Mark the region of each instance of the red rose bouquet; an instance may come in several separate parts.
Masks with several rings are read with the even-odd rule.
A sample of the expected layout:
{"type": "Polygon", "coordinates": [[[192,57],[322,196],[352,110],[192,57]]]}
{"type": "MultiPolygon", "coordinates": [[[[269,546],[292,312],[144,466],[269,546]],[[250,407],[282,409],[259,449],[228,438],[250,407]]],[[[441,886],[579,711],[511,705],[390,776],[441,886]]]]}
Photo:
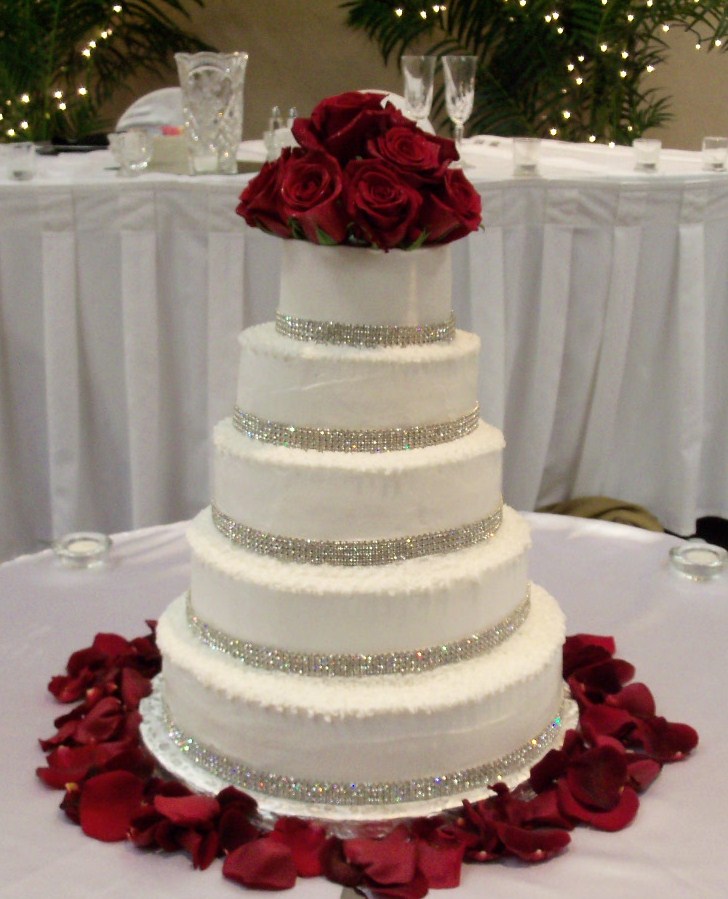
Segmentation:
{"type": "Polygon", "coordinates": [[[481,219],[481,198],[459,168],[450,166],[459,157],[453,141],[423,132],[379,93],[348,92],[320,102],[309,117],[296,119],[292,130],[299,147],[284,149],[279,159],[265,164],[241,195],[237,211],[249,224],[284,238],[303,239],[312,243],[407,249],[451,242],[477,229],[481,219]]]}

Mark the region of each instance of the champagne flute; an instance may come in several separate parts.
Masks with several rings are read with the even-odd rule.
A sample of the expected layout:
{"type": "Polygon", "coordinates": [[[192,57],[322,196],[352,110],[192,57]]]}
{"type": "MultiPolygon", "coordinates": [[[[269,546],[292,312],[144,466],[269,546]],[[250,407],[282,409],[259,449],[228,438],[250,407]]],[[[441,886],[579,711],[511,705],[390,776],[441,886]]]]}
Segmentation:
{"type": "Polygon", "coordinates": [[[461,155],[464,126],[472,113],[474,100],[475,77],[478,58],[474,56],[464,55],[448,55],[442,57],[445,80],[445,98],[448,115],[454,126],[454,138],[458,151],[461,155]]]}
{"type": "Polygon", "coordinates": [[[421,128],[430,114],[433,98],[433,86],[436,57],[430,56],[405,55],[400,58],[404,81],[404,90],[405,110],[408,116],[416,121],[421,128]]]}

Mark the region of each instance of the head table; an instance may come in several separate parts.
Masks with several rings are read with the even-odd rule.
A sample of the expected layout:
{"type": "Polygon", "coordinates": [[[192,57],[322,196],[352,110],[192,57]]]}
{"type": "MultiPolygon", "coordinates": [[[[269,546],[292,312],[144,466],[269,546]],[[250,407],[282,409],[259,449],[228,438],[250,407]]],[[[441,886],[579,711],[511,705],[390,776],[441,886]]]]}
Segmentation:
{"type": "MultiPolygon", "coordinates": [[[[514,178],[508,139],[479,137],[466,141],[467,171],[483,197],[484,228],[453,246],[454,309],[459,326],[476,331],[482,339],[480,392],[483,417],[506,431],[505,494],[511,504],[530,509],[578,495],[604,494],[643,504],[675,533],[692,534],[697,516],[728,513],[728,375],[724,345],[728,327],[728,174],[704,173],[698,153],[664,150],[657,174],[635,173],[630,148],[543,142],[539,178],[514,178]]],[[[40,158],[36,179],[14,183],[0,170],[0,559],[31,549],[73,529],[120,530],[186,518],[208,500],[208,442],[211,425],[233,409],[239,329],[274,317],[281,242],[245,225],[235,213],[237,197],[251,175],[198,177],[148,172],[136,178],[119,178],[108,150],[40,158]]],[[[262,141],[242,144],[240,158],[262,161],[262,141]]]]}
{"type": "MultiPolygon", "coordinates": [[[[530,513],[533,536],[531,576],[557,597],[567,616],[567,631],[615,635],[619,657],[629,660],[655,695],[658,713],[671,720],[689,722],[699,731],[701,742],[689,760],[668,765],[643,797],[636,820],[624,831],[605,834],[578,827],[566,852],[543,865],[497,864],[465,866],[461,888],[440,895],[457,899],[501,899],[529,895],[553,899],[615,899],[725,897],[728,787],[725,699],[728,689],[724,642],[728,621],[728,574],[713,582],[695,583],[670,570],[667,553],[677,538],[608,523],[530,513]]],[[[44,759],[35,739],[53,734],[52,720],[64,710],[45,691],[50,676],[61,672],[71,651],[88,645],[97,631],[121,633],[129,638],[146,633],[145,619],[155,618],[186,587],[189,571],[183,523],[116,535],[106,567],[88,570],[65,569],[49,550],[0,565],[0,608],[3,620],[0,688],[4,721],[1,762],[5,773],[0,814],[5,850],[0,861],[0,892],[5,899],[44,899],[52,895],[125,899],[130,896],[183,899],[246,896],[240,888],[222,878],[219,862],[204,872],[193,871],[186,856],[149,854],[125,844],[103,844],[87,838],[58,811],[61,793],[47,789],[33,775],[44,759]]],[[[338,899],[342,889],[321,879],[298,880],[291,899],[338,899]]]]}

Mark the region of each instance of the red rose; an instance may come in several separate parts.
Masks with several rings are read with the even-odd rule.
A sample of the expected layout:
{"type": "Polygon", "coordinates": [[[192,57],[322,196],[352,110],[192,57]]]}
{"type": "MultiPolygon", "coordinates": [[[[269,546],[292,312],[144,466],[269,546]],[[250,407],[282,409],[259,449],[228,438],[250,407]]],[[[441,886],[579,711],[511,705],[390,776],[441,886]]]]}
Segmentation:
{"type": "Polygon", "coordinates": [[[284,151],[284,156],[272,163],[265,163],[260,171],[248,184],[241,194],[239,204],[236,209],[237,214],[243,217],[249,226],[257,227],[281,237],[288,238],[292,237],[290,226],[281,214],[280,201],[280,189],[282,170],[288,154],[284,151]]]}
{"type": "Polygon", "coordinates": [[[409,176],[414,184],[436,183],[442,179],[450,162],[458,159],[458,153],[453,141],[426,133],[417,128],[397,126],[368,142],[367,148],[371,157],[380,158],[409,176]]]}
{"type": "Polygon", "coordinates": [[[392,127],[402,125],[414,128],[414,124],[408,120],[392,105],[382,106],[384,95],[353,91],[324,100],[315,107],[310,119],[296,118],[293,127],[293,135],[300,146],[306,149],[324,149],[345,165],[348,161],[364,155],[368,140],[384,133],[392,127]]]}
{"type": "Polygon", "coordinates": [[[295,220],[301,227],[308,241],[316,243],[343,243],[347,234],[347,223],[342,196],[343,188],[343,175],[338,162],[331,156],[321,151],[311,151],[293,150],[283,171],[280,188],[281,209],[284,221],[295,220]]]}
{"type": "Polygon", "coordinates": [[[481,221],[482,203],[481,197],[460,169],[447,169],[444,177],[442,187],[426,196],[421,218],[421,225],[427,233],[425,244],[440,243],[447,243],[460,238],[477,229],[481,221]]]}
{"type": "Polygon", "coordinates": [[[401,246],[406,247],[417,239],[421,229],[415,227],[422,203],[422,198],[418,191],[397,173],[380,160],[355,160],[348,165],[345,172],[347,180],[347,213],[365,241],[386,250],[401,246]]]}

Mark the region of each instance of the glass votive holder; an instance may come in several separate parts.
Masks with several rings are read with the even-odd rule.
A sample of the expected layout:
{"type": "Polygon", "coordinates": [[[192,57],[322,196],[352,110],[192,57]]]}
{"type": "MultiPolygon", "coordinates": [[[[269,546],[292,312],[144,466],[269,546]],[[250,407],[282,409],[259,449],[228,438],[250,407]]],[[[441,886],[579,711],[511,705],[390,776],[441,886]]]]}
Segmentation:
{"type": "Polygon", "coordinates": [[[6,168],[8,177],[20,181],[31,180],[36,174],[36,148],[32,142],[19,142],[5,145],[6,168]]]}
{"type": "Polygon", "coordinates": [[[638,171],[656,171],[659,161],[662,145],[660,139],[646,138],[639,138],[634,140],[632,144],[634,153],[635,169],[638,171]]]}
{"type": "Polygon", "coordinates": [[[79,568],[81,569],[95,567],[103,563],[112,545],[112,540],[108,535],[95,532],[75,532],[66,535],[53,542],[52,549],[61,562],[68,567],[79,568]]]}
{"type": "Polygon", "coordinates": [[[694,539],[671,549],[669,555],[672,567],[681,574],[695,581],[703,581],[710,580],[719,576],[728,569],[728,553],[724,548],[707,543],[699,539],[694,539]]]}
{"type": "Polygon", "coordinates": [[[533,176],[538,174],[538,167],[541,143],[541,139],[533,137],[515,137],[512,144],[513,154],[513,167],[514,175],[519,176],[533,176]]]}
{"type": "Polygon", "coordinates": [[[724,171],[728,162],[728,137],[716,136],[708,136],[703,138],[702,145],[702,154],[703,168],[708,171],[724,171]]]}
{"type": "Polygon", "coordinates": [[[117,133],[109,134],[109,142],[113,156],[118,164],[121,176],[135,176],[146,170],[151,159],[153,147],[153,136],[140,128],[117,133]]]}

